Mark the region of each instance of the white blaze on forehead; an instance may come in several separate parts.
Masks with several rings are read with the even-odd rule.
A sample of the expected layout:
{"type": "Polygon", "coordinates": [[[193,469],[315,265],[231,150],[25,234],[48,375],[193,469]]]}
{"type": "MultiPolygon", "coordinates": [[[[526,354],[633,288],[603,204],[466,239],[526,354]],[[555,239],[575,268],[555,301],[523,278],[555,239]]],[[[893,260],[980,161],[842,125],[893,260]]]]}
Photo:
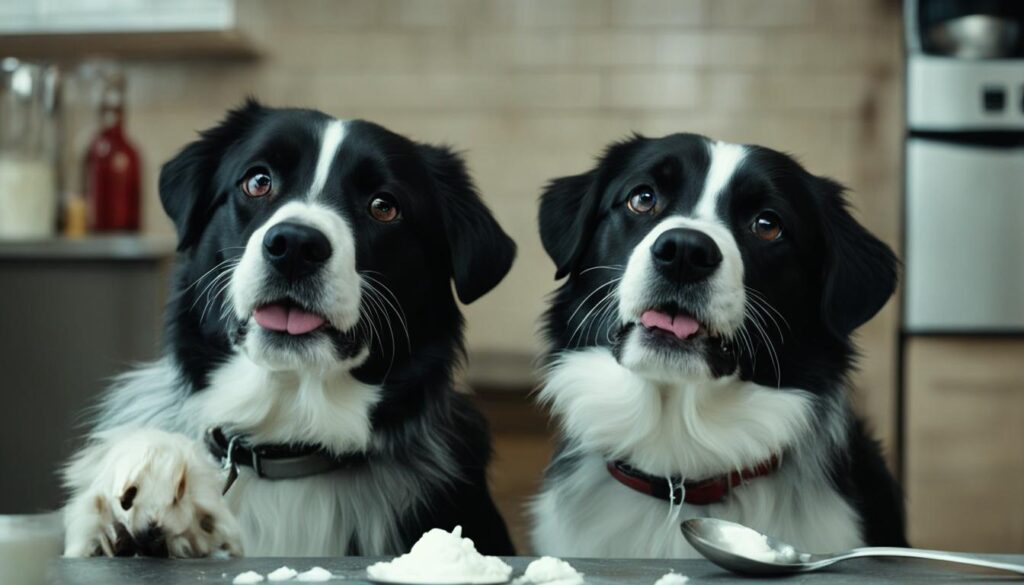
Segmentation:
{"type": "MultiPolygon", "coordinates": [[[[743,259],[727,221],[718,214],[718,201],[741,165],[748,151],[747,146],[708,140],[707,145],[709,161],[702,192],[691,215],[671,215],[663,219],[634,247],[618,287],[620,320],[624,323],[636,323],[655,300],[649,295],[657,278],[651,259],[650,249],[659,236],[670,230],[679,228],[700,231],[713,239],[723,256],[722,264],[709,279],[710,297],[703,307],[703,324],[716,332],[726,334],[736,330],[744,320],[745,292],[743,286],[743,259]]],[[[622,354],[622,363],[647,363],[645,352],[634,343],[627,343],[622,354]]]]}
{"type": "Polygon", "coordinates": [[[747,148],[743,145],[715,141],[708,144],[709,164],[702,193],[694,212],[695,217],[711,220],[717,219],[717,205],[719,197],[746,156],[747,148]]]}
{"type": "Polygon", "coordinates": [[[309,198],[313,199],[319,196],[325,185],[333,163],[345,135],[345,128],[343,120],[331,119],[325,126],[321,138],[321,145],[312,183],[309,192],[309,198]]]}

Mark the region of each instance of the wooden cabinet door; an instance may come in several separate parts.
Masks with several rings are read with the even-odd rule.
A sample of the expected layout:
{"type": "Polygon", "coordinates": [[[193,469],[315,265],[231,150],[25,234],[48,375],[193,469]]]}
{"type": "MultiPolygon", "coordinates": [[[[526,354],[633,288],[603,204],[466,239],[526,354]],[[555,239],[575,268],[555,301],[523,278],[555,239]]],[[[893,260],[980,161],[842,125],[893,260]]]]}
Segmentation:
{"type": "Polygon", "coordinates": [[[971,551],[1024,553],[1024,340],[1007,338],[912,338],[907,342],[905,369],[906,490],[908,501],[909,538],[912,546],[971,551]]]}

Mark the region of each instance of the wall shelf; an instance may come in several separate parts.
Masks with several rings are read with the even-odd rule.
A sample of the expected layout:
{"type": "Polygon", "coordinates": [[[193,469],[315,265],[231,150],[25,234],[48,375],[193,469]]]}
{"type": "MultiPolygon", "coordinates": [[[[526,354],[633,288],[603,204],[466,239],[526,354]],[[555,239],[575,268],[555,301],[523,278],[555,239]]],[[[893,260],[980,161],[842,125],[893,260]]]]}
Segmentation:
{"type": "Polygon", "coordinates": [[[193,31],[90,33],[0,34],[0,56],[34,60],[44,60],[62,62],[98,57],[114,58],[127,61],[149,60],[197,59],[253,60],[259,57],[259,51],[243,34],[233,30],[213,30],[209,31],[193,31]]]}
{"type": "Polygon", "coordinates": [[[76,260],[98,261],[111,260],[163,260],[173,258],[176,246],[175,238],[168,236],[112,235],[92,235],[82,238],[72,238],[58,237],[34,240],[0,240],[0,263],[7,261],[76,260]]]}

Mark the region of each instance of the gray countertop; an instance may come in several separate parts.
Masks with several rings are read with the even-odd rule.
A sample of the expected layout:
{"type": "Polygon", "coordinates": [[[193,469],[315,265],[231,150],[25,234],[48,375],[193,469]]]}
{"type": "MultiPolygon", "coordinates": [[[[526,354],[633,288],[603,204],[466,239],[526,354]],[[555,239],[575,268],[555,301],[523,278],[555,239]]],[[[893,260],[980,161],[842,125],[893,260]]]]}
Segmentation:
{"type": "MultiPolygon", "coordinates": [[[[644,560],[578,559],[569,562],[585,576],[586,583],[598,585],[653,585],[658,578],[671,570],[689,577],[689,584],[710,583],[725,584],[754,582],[847,584],[860,583],[883,584],[908,584],[1017,582],[1005,573],[988,573],[958,570],[954,565],[893,559],[878,560],[866,559],[849,561],[825,572],[770,579],[753,579],[730,574],[704,560],[644,560]]],[[[253,570],[264,575],[285,565],[301,572],[318,565],[343,578],[345,583],[366,583],[364,568],[379,559],[351,557],[347,558],[250,558],[226,560],[201,559],[197,560],[117,559],[63,559],[59,561],[55,583],[74,585],[110,585],[151,583],[165,585],[205,583],[229,583],[238,573],[253,570]]],[[[514,577],[520,575],[532,558],[517,557],[506,559],[515,569],[514,577]]],[[[1024,563],[1024,555],[985,555],[985,557],[1013,563],[1024,563]]]]}
{"type": "Polygon", "coordinates": [[[143,261],[169,258],[174,255],[176,244],[174,238],[162,236],[120,235],[94,235],[81,238],[52,238],[33,240],[0,240],[0,261],[9,261],[84,260],[88,261],[123,260],[143,261]]]}

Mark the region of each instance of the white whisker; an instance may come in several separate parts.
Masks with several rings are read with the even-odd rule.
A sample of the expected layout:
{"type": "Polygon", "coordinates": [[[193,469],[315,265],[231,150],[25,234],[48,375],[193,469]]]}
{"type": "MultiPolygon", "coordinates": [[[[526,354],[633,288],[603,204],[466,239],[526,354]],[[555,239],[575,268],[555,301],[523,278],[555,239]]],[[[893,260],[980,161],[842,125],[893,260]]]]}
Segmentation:
{"type": "MultiPolygon", "coordinates": [[[[612,291],[606,294],[604,298],[588,311],[572,334],[569,339],[569,344],[571,345],[573,340],[587,322],[588,319],[601,304],[615,290],[612,291]]],[[[590,298],[594,293],[601,289],[614,284],[620,281],[622,277],[614,279],[602,285],[596,289],[585,298],[590,298]]],[[[571,323],[571,317],[569,321],[571,323]]]]}
{"type": "Polygon", "coordinates": [[[571,324],[571,323],[574,318],[590,298],[603,288],[618,282],[622,280],[622,277],[618,277],[610,280],[598,286],[592,291],[578,304],[576,308],[566,321],[571,324]]]}
{"type": "Polygon", "coordinates": [[[621,265],[600,265],[587,268],[579,272],[579,275],[582,275],[590,271],[600,269],[604,269],[624,271],[626,269],[621,265]]]}
{"type": "Polygon", "coordinates": [[[372,289],[377,293],[379,298],[389,306],[395,314],[402,326],[406,338],[408,351],[411,353],[411,339],[406,315],[395,293],[385,284],[369,275],[369,273],[381,274],[373,271],[364,271],[360,274],[366,279],[370,281],[372,289]],[[383,288],[382,292],[378,287],[383,288]],[[386,293],[387,297],[382,293],[386,293]]]}

